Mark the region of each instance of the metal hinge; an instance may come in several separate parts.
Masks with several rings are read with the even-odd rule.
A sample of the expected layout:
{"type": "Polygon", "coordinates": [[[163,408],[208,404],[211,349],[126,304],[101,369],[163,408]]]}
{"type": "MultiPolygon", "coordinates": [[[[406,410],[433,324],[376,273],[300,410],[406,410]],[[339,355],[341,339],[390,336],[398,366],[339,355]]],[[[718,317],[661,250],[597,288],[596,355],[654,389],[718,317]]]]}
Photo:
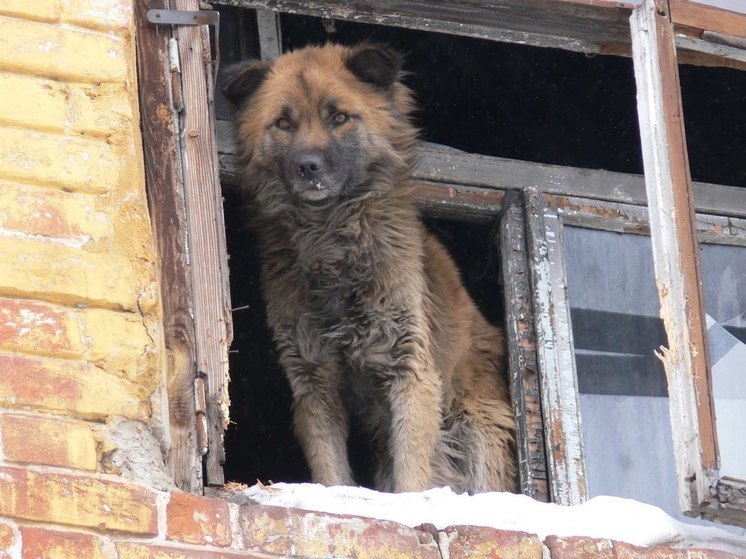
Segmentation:
{"type": "Polygon", "coordinates": [[[208,441],[207,407],[206,402],[206,386],[207,374],[198,371],[194,383],[195,412],[196,418],[197,444],[199,456],[205,456],[209,450],[208,441]]]}
{"type": "Polygon", "coordinates": [[[206,25],[213,27],[212,40],[213,51],[215,58],[210,60],[213,66],[213,80],[217,77],[220,60],[219,39],[219,31],[220,15],[218,11],[212,10],[186,11],[159,9],[149,9],[146,14],[146,19],[151,23],[158,25],[187,25],[191,26],[206,25]]]}

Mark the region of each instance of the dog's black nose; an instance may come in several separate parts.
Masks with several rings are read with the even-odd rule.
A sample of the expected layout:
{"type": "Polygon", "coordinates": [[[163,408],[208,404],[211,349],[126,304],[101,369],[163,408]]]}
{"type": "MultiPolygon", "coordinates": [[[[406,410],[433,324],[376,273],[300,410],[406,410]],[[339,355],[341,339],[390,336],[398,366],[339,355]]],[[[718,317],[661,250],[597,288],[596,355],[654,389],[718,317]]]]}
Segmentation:
{"type": "Polygon", "coordinates": [[[303,178],[311,180],[317,178],[323,170],[324,166],[324,162],[322,156],[316,153],[309,153],[311,154],[306,154],[300,157],[297,168],[298,175],[303,178]]]}

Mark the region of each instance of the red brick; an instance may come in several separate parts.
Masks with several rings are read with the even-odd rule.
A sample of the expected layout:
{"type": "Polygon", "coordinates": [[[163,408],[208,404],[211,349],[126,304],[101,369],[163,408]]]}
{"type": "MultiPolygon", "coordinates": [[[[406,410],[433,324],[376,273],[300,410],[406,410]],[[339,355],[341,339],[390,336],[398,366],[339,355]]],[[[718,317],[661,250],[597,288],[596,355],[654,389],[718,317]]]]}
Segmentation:
{"type": "Polygon", "coordinates": [[[139,543],[117,543],[116,547],[118,554],[118,559],[268,559],[267,555],[260,556],[245,552],[235,553],[222,550],[211,550],[203,548],[199,549],[189,549],[172,546],[162,546],[139,543]]]}
{"type": "Polygon", "coordinates": [[[0,472],[0,516],[84,527],[101,530],[151,535],[157,535],[156,493],[150,489],[133,484],[121,483],[95,477],[31,471],[21,468],[1,467],[0,472]]]}
{"type": "Polygon", "coordinates": [[[183,542],[204,545],[229,546],[232,541],[228,503],[222,500],[204,497],[183,493],[173,493],[167,508],[167,538],[183,542]]]}
{"type": "MultiPolygon", "coordinates": [[[[614,541],[613,544],[615,552],[615,559],[739,559],[737,555],[720,551],[700,549],[678,549],[665,546],[645,547],[636,546],[627,543],[614,541]]],[[[746,557],[746,551],[740,558],[746,557]]]]}
{"type": "Polygon", "coordinates": [[[743,559],[746,555],[735,555],[731,553],[712,550],[698,549],[681,549],[664,546],[656,546],[644,547],[606,539],[596,539],[588,537],[568,537],[548,536],[544,542],[550,552],[552,559],[589,559],[593,558],[624,559],[743,559]]]}
{"type": "Polygon", "coordinates": [[[298,556],[311,558],[334,557],[346,557],[360,559],[398,558],[405,559],[441,559],[437,545],[429,533],[417,530],[389,521],[305,511],[281,507],[261,506],[242,506],[239,513],[239,522],[246,548],[252,551],[287,556],[298,556]]]}
{"type": "Polygon", "coordinates": [[[6,523],[0,522],[0,559],[12,559],[9,553],[9,549],[15,544],[15,534],[12,526],[6,523]]]}
{"type": "Polygon", "coordinates": [[[488,527],[466,526],[452,526],[445,529],[445,533],[449,547],[449,558],[454,559],[468,559],[477,557],[487,559],[542,559],[542,545],[537,536],[522,532],[503,531],[488,527]]]}
{"type": "Polygon", "coordinates": [[[616,559],[613,543],[609,540],[605,539],[596,539],[585,537],[565,537],[549,536],[543,541],[550,551],[552,559],[579,559],[602,558],[616,559]]]}
{"type": "Polygon", "coordinates": [[[111,415],[118,415],[135,419],[145,419],[149,414],[149,406],[137,394],[133,394],[130,384],[85,362],[43,358],[36,358],[0,353],[0,405],[13,408],[29,408],[55,413],[63,413],[88,419],[104,419],[111,415]]]}
{"type": "Polygon", "coordinates": [[[54,418],[6,414],[0,416],[0,434],[2,438],[4,452],[6,459],[14,462],[49,465],[68,468],[95,471],[98,463],[97,443],[89,425],[83,422],[54,418]]]}
{"type": "Polygon", "coordinates": [[[35,527],[23,526],[21,530],[23,545],[22,559],[36,559],[40,558],[59,559],[105,559],[101,540],[94,535],[76,532],[55,530],[51,530],[35,527]]]}
{"type": "Polygon", "coordinates": [[[0,298],[0,346],[12,349],[17,347],[28,348],[33,348],[35,353],[50,353],[74,355],[81,355],[84,350],[79,332],[74,331],[76,323],[70,311],[44,303],[30,300],[4,298],[0,298]]]}

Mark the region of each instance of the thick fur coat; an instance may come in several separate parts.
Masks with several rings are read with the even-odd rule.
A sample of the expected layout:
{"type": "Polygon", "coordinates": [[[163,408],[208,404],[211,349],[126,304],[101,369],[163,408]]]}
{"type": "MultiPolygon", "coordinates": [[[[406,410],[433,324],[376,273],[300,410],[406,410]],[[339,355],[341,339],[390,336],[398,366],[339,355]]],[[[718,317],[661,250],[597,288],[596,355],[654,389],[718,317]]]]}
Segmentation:
{"type": "Polygon", "coordinates": [[[269,324],[293,394],[294,427],[315,481],[328,485],[354,484],[347,448],[351,417],[368,433],[376,457],[375,484],[381,490],[414,491],[447,484],[457,491],[513,490],[516,486],[515,427],[503,370],[504,344],[502,332],[485,321],[464,289],[454,264],[440,243],[423,228],[409,195],[416,131],[408,119],[413,106],[410,92],[401,82],[401,57],[384,46],[366,44],[353,48],[330,45],[299,50],[267,63],[254,61],[232,68],[223,91],[237,108],[236,130],[245,187],[250,192],[255,213],[252,219],[262,251],[262,279],[269,324]]]}

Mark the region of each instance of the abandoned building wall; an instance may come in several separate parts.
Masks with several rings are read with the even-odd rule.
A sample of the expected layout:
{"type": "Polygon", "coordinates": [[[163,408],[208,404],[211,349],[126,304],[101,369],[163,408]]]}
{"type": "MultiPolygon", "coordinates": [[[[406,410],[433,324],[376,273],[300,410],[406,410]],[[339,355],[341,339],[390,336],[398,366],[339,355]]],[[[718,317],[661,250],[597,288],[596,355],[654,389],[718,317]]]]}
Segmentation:
{"type": "MultiPolygon", "coordinates": [[[[58,559],[206,559],[279,556],[442,557],[436,537],[450,545],[450,557],[583,557],[588,555],[687,558],[689,551],[664,548],[649,550],[587,538],[549,538],[543,543],[533,535],[478,528],[449,528],[441,538],[431,530],[415,530],[392,523],[258,506],[249,507],[175,491],[163,465],[169,442],[163,378],[165,367],[157,263],[147,206],[138,113],[132,0],[1,0],[0,15],[0,559],[48,557],[58,559]]],[[[726,557],[718,552],[702,552],[698,557],[726,557]]]]}

